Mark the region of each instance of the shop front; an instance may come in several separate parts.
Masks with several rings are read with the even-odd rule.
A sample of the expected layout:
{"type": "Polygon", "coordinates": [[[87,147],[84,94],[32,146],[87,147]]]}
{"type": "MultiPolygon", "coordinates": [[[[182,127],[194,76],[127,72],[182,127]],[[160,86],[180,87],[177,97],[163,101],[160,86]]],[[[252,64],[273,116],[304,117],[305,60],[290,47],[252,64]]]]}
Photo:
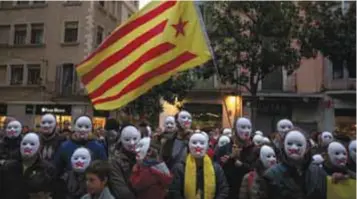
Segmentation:
{"type": "Polygon", "coordinates": [[[5,120],[7,115],[7,104],[0,104],[0,129],[3,129],[5,120]]]}
{"type": "Polygon", "coordinates": [[[221,128],[222,126],[222,105],[220,104],[208,104],[190,103],[186,103],[188,104],[184,104],[183,109],[186,110],[191,113],[193,122],[193,128],[195,129],[197,128],[203,130],[211,130],[215,128],[221,128]]]}
{"type": "Polygon", "coordinates": [[[72,122],[72,118],[71,114],[72,110],[72,106],[70,105],[26,105],[25,110],[26,110],[26,114],[31,114],[35,115],[35,119],[34,120],[35,126],[39,125],[41,120],[41,116],[48,113],[52,114],[56,116],[57,124],[57,128],[58,128],[62,129],[66,121],[68,122],[72,122]]]}
{"type": "Polygon", "coordinates": [[[106,120],[109,116],[109,111],[103,111],[95,110],[93,107],[93,125],[94,129],[100,128],[104,128],[105,124],[106,124],[106,120]]]}

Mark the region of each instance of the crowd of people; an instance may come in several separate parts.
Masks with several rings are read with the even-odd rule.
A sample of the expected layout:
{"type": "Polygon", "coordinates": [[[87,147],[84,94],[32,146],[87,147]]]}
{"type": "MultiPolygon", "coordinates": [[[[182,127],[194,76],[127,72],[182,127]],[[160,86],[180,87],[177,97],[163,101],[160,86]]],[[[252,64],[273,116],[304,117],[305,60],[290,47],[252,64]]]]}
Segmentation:
{"type": "Polygon", "coordinates": [[[269,137],[261,131],[254,131],[250,119],[242,117],[237,119],[232,129],[213,130],[207,133],[198,129],[192,130],[192,115],[188,112],[183,110],[174,116],[168,116],[164,122],[164,128],[153,131],[147,123],[143,122],[138,125],[130,124],[119,124],[115,119],[109,119],[102,133],[94,132],[91,118],[84,115],[75,119],[71,128],[69,123],[64,130],[58,131],[55,116],[49,113],[42,116],[40,125],[36,132],[24,131],[21,121],[8,117],[5,123],[0,144],[0,199],[154,199],[320,199],[327,199],[327,176],[335,183],[340,183],[346,180],[355,179],[356,165],[356,142],[355,138],[343,143],[336,139],[331,132],[322,132],[313,139],[302,129],[296,128],[290,120],[284,118],[278,122],[275,137],[269,137]]]}

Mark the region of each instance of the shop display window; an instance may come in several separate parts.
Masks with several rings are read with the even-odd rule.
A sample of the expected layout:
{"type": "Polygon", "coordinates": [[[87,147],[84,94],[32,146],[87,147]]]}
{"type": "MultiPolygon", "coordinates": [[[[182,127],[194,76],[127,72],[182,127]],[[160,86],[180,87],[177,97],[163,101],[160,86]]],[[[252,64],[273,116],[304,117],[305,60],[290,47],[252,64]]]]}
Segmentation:
{"type": "Polygon", "coordinates": [[[5,124],[4,125],[6,118],[6,116],[0,116],[0,129],[3,129],[5,124]]]}
{"type": "Polygon", "coordinates": [[[106,118],[102,117],[94,117],[93,120],[93,125],[94,129],[103,128],[104,128],[106,122],[106,118]]]}

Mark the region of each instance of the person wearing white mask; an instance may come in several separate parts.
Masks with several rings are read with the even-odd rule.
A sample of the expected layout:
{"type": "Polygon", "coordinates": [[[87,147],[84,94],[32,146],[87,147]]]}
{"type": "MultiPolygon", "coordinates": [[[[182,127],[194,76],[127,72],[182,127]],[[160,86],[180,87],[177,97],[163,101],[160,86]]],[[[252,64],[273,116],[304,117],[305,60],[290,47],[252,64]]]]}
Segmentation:
{"type": "Polygon", "coordinates": [[[259,197],[259,182],[261,179],[265,171],[276,164],[277,162],[277,157],[276,157],[274,149],[271,147],[266,145],[262,145],[259,150],[258,148],[255,152],[258,157],[254,166],[254,170],[246,174],[243,179],[242,182],[240,189],[239,195],[239,199],[258,199],[259,197]]]}
{"type": "Polygon", "coordinates": [[[184,110],[183,110],[178,113],[177,113],[175,117],[176,121],[177,132],[175,133],[168,139],[162,144],[161,155],[161,156],[169,168],[172,169],[175,164],[184,160],[186,156],[188,151],[187,148],[187,144],[189,136],[194,132],[191,128],[192,122],[192,115],[188,112],[184,110]]]}
{"type": "Polygon", "coordinates": [[[55,164],[58,170],[60,175],[66,170],[72,170],[71,163],[71,157],[76,149],[82,146],[90,150],[91,151],[93,160],[99,159],[102,160],[107,160],[107,153],[103,145],[96,140],[91,136],[93,128],[92,119],[88,116],[82,115],[75,119],[74,123],[73,134],[70,139],[62,143],[55,155],[55,164]]]}
{"type": "Polygon", "coordinates": [[[229,198],[234,198],[239,195],[239,191],[238,187],[240,187],[244,175],[250,171],[255,161],[254,152],[254,145],[251,140],[252,126],[251,121],[247,118],[241,117],[236,120],[235,124],[234,135],[232,136],[232,140],[230,144],[223,147],[220,147],[217,149],[215,159],[220,163],[222,167],[225,172],[230,189],[229,198]]]}
{"type": "Polygon", "coordinates": [[[326,198],[326,174],[317,164],[311,164],[312,156],[308,137],[301,129],[293,129],[286,133],[282,142],[282,151],[281,158],[279,163],[269,168],[263,175],[263,177],[259,184],[259,193],[260,199],[283,198],[287,198],[296,199],[300,198],[309,199],[321,199],[326,198]]]}
{"type": "Polygon", "coordinates": [[[258,134],[256,134],[255,136],[254,134],[253,140],[253,144],[254,142],[255,146],[262,146],[260,145],[264,144],[264,137],[262,135],[258,134]]]}
{"type": "Polygon", "coordinates": [[[326,160],[323,165],[324,170],[329,176],[336,175],[343,177],[348,178],[347,167],[346,168],[348,158],[347,149],[340,143],[336,141],[333,141],[328,145],[327,150],[327,156],[326,160]]]}
{"type": "Polygon", "coordinates": [[[218,164],[214,163],[206,153],[207,149],[208,142],[205,136],[201,133],[193,133],[189,140],[189,153],[184,161],[174,166],[173,173],[174,179],[169,189],[169,198],[182,198],[193,199],[197,198],[214,199],[223,199],[227,198],[229,191],[224,172],[218,164]]]}
{"type": "Polygon", "coordinates": [[[158,199],[164,199],[166,196],[166,191],[168,187],[172,180],[172,176],[171,173],[164,162],[160,159],[159,154],[160,147],[159,143],[152,139],[148,137],[143,137],[139,142],[136,147],[136,158],[137,162],[133,169],[130,179],[131,184],[136,193],[136,198],[139,199],[153,198],[158,199]]]}
{"type": "Polygon", "coordinates": [[[225,128],[222,133],[222,135],[229,136],[227,137],[232,137],[232,129],[226,128],[225,128]]]}
{"type": "Polygon", "coordinates": [[[0,165],[5,163],[6,161],[13,160],[20,160],[21,158],[20,152],[19,147],[20,149],[20,143],[22,138],[21,134],[22,130],[22,125],[18,120],[12,119],[7,124],[6,123],[4,128],[5,130],[4,134],[5,133],[4,137],[0,141],[0,165]]]}
{"type": "Polygon", "coordinates": [[[87,193],[86,187],[85,172],[91,163],[91,153],[88,149],[83,147],[78,147],[74,152],[71,157],[71,162],[72,170],[67,172],[65,181],[66,181],[67,189],[66,199],[77,199],[87,193]]]}
{"type": "Polygon", "coordinates": [[[41,153],[42,158],[45,160],[52,162],[54,161],[54,157],[56,152],[59,148],[62,142],[66,141],[66,137],[62,136],[59,135],[56,131],[56,124],[57,126],[56,117],[52,114],[46,114],[41,117],[40,126],[40,136],[42,144],[41,153]]]}
{"type": "Polygon", "coordinates": [[[48,198],[52,192],[55,179],[55,168],[49,163],[45,161],[40,158],[39,150],[41,146],[39,136],[35,133],[29,132],[31,133],[26,134],[21,141],[20,146],[21,160],[15,160],[8,163],[2,168],[4,172],[2,174],[2,182],[6,182],[1,185],[2,190],[1,197],[2,199],[27,198],[48,198]]]}
{"type": "Polygon", "coordinates": [[[117,146],[117,150],[114,156],[110,160],[111,169],[109,181],[109,186],[114,197],[117,198],[136,199],[135,194],[131,187],[129,178],[132,172],[132,169],[136,163],[136,147],[139,142],[141,138],[141,133],[138,128],[131,124],[126,124],[121,127],[119,132],[120,136],[119,141],[121,142],[117,146]]]}

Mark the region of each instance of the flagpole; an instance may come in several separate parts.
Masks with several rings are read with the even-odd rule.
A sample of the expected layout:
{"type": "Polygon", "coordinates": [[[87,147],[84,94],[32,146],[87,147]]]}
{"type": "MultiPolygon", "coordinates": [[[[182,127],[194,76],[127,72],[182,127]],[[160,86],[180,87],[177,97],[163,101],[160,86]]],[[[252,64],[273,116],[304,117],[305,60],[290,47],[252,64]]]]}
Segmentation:
{"type": "MultiPolygon", "coordinates": [[[[217,61],[209,38],[208,35],[203,18],[203,17],[198,4],[198,1],[194,1],[196,12],[200,21],[201,26],[203,30],[203,35],[204,33],[205,39],[212,57],[212,61],[216,72],[218,75],[219,82],[221,82],[221,78],[219,70],[217,61]]],[[[228,107],[226,103],[225,97],[223,93],[220,85],[218,85],[219,92],[221,95],[226,114],[230,127],[233,128],[233,127],[229,114],[228,107]]],[[[235,111],[236,113],[236,110],[235,111]]]]}

